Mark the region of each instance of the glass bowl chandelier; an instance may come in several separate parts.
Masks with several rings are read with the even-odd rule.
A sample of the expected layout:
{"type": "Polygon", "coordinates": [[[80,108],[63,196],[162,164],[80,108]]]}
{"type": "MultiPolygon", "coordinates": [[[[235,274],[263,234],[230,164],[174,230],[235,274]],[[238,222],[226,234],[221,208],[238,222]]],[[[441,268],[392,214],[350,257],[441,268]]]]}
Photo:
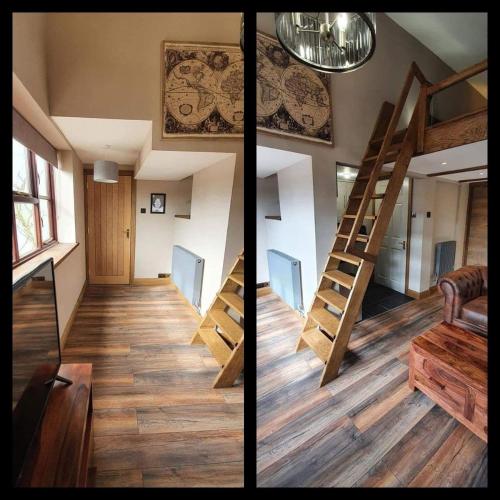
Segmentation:
{"type": "Polygon", "coordinates": [[[240,47],[243,52],[244,50],[244,15],[242,12],[240,20],[240,47]]]}
{"type": "Polygon", "coordinates": [[[376,28],[375,13],[330,13],[279,12],[275,14],[276,20],[276,31],[278,39],[286,51],[297,60],[319,71],[330,73],[335,72],[346,72],[354,70],[366,63],[374,53],[376,42],[376,28]]]}

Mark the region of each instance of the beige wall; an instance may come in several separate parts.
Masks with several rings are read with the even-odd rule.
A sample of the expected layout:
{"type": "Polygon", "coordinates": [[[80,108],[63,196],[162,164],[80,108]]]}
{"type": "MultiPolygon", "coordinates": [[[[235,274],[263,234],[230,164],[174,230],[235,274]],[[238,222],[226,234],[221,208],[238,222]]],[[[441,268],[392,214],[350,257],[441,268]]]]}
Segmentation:
{"type": "MultiPolygon", "coordinates": [[[[451,74],[452,70],[424,46],[385,15],[380,12],[377,16],[377,47],[372,59],[358,70],[343,74],[334,74],[331,79],[331,87],[333,111],[333,146],[319,144],[299,139],[291,139],[271,134],[257,132],[257,144],[310,155],[313,159],[313,172],[315,203],[315,222],[316,228],[318,277],[324,268],[328,251],[332,248],[335,229],[336,215],[335,162],[359,164],[361,160],[380,108],[384,101],[395,103],[401,91],[403,83],[412,61],[416,62],[430,81],[435,82],[451,74]]],[[[443,118],[448,112],[457,115],[473,106],[476,107],[478,99],[485,102],[470,86],[464,84],[460,90],[459,85],[450,91],[452,106],[448,107],[440,100],[439,107],[443,118]]],[[[261,31],[271,34],[275,33],[273,13],[258,13],[257,18],[257,28],[261,31]]],[[[410,118],[407,109],[403,117],[410,118]]],[[[416,94],[412,93],[413,102],[416,94]]]]}
{"type": "Polygon", "coordinates": [[[66,210],[73,211],[74,216],[61,218],[62,207],[60,202],[55,206],[58,213],[58,230],[69,236],[65,239],[65,243],[78,242],[79,246],[64,260],[55,268],[55,275],[59,325],[61,336],[67,325],[86,280],[85,233],[84,193],[83,172],[83,165],[74,152],[69,151],[63,153],[60,157],[60,167],[61,171],[68,181],[65,194],[55,198],[61,202],[64,200],[66,210]]]}
{"type": "Polygon", "coordinates": [[[237,257],[244,249],[244,175],[243,162],[237,158],[235,169],[233,186],[231,200],[227,234],[223,268],[223,276],[227,275],[234,264],[237,257]]]}
{"type": "Polygon", "coordinates": [[[439,181],[434,178],[413,179],[412,212],[416,216],[411,218],[411,235],[410,258],[408,288],[417,292],[427,291],[430,287],[436,284],[436,277],[434,276],[435,248],[436,243],[447,241],[456,241],[455,269],[461,268],[465,232],[467,205],[468,185],[439,181]],[[427,212],[431,212],[431,218],[427,217],[427,212]]]}
{"type": "MultiPolygon", "coordinates": [[[[313,174],[310,158],[299,161],[293,165],[278,171],[277,175],[281,220],[264,219],[266,233],[267,249],[274,249],[300,260],[303,302],[305,311],[309,310],[317,285],[315,273],[317,268],[316,257],[316,240],[314,220],[315,216],[315,208],[313,186],[313,174]]],[[[261,255],[259,261],[264,260],[261,255]]]]}
{"type": "Polygon", "coordinates": [[[161,128],[162,41],[212,42],[226,44],[239,44],[240,28],[240,13],[191,13],[49,13],[48,18],[48,72],[50,84],[49,97],[52,115],[153,120],[153,148],[158,149],[214,151],[232,151],[241,146],[242,139],[224,139],[210,140],[189,139],[161,141],[161,128]]]}
{"type": "Polygon", "coordinates": [[[256,252],[256,284],[269,282],[269,272],[267,258],[268,241],[267,236],[267,221],[266,216],[280,215],[278,180],[277,173],[264,178],[257,178],[256,183],[256,229],[257,233],[256,252]]]}
{"type": "Polygon", "coordinates": [[[449,241],[456,241],[455,269],[462,267],[462,262],[466,223],[468,191],[469,186],[465,183],[461,184],[437,181],[436,186],[434,204],[432,250],[431,286],[436,284],[436,277],[433,275],[435,263],[435,245],[440,242],[449,241]]]}
{"type": "Polygon", "coordinates": [[[174,237],[175,214],[189,214],[192,185],[192,177],[181,181],[152,181],[136,180],[136,238],[135,261],[135,278],[157,278],[159,273],[171,273],[172,252],[174,237]],[[150,193],[166,193],[166,207],[165,214],[150,214],[150,193]],[[140,209],[145,207],[146,213],[142,214],[140,209]]]}
{"type": "Polygon", "coordinates": [[[235,172],[235,157],[221,160],[221,161],[194,174],[193,179],[191,209],[191,219],[175,219],[174,226],[174,244],[181,246],[205,259],[201,305],[201,314],[205,313],[213,300],[224,278],[223,269],[231,202],[235,172]]]}
{"type": "Polygon", "coordinates": [[[49,114],[48,86],[46,48],[46,33],[47,13],[14,13],[12,18],[13,24],[13,71],[22,82],[31,95],[46,114],[49,114]]]}

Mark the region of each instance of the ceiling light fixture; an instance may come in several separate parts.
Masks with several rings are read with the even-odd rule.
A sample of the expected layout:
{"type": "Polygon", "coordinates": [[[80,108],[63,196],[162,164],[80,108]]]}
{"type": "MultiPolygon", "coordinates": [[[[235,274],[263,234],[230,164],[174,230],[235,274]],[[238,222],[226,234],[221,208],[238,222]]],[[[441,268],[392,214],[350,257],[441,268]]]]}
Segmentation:
{"type": "MultiPolygon", "coordinates": [[[[109,183],[117,183],[119,178],[119,166],[116,162],[107,160],[98,160],[94,162],[94,171],[93,176],[94,182],[109,183]]],[[[104,149],[109,150],[111,146],[109,145],[105,145],[104,149]]]]}
{"type": "Polygon", "coordinates": [[[302,63],[322,72],[346,72],[354,70],[366,63],[373,55],[376,43],[376,28],[375,13],[342,13],[328,12],[324,13],[286,12],[278,12],[276,16],[276,31],[278,39],[287,52],[302,63]]]}
{"type": "Polygon", "coordinates": [[[443,165],[443,166],[448,164],[446,163],[448,162],[442,162],[441,165],[443,165]]]}

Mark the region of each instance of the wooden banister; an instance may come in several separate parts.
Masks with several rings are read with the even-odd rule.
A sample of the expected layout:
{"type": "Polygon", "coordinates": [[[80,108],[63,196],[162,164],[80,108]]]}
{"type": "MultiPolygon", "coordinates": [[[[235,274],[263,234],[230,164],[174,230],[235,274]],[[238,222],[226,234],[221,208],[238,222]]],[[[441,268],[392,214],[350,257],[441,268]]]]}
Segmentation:
{"type": "MultiPolygon", "coordinates": [[[[376,185],[378,174],[382,168],[384,161],[391,146],[395,131],[415,77],[421,82],[421,88],[428,83],[420,69],[416,63],[412,62],[409,70],[402,90],[396,105],[393,111],[389,124],[376,160],[372,170],[377,173],[370,178],[367,185],[358,210],[361,213],[365,213],[369,204],[376,185]]],[[[356,243],[357,237],[362,223],[362,219],[358,218],[354,221],[350,231],[348,240],[345,247],[346,251],[352,251],[356,243]]]]}
{"type": "Polygon", "coordinates": [[[422,72],[418,66],[415,62],[412,62],[411,68],[415,77],[418,79],[421,84],[431,84],[427,80],[422,72]]]}
{"type": "Polygon", "coordinates": [[[470,78],[488,69],[488,62],[489,61],[485,60],[468,68],[445,79],[430,86],[428,90],[428,95],[432,95],[438,92],[450,87],[454,85],[470,78]]]}

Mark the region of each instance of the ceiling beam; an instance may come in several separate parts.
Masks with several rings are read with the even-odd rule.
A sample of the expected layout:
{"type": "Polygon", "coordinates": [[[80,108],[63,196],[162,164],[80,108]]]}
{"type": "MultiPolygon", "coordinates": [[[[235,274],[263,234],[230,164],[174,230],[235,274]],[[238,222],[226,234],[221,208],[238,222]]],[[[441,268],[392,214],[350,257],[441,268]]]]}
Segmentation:
{"type": "Polygon", "coordinates": [[[482,166],[470,167],[462,169],[456,170],[442,171],[429,174],[427,174],[427,177],[432,177],[448,175],[467,172],[482,170],[486,169],[488,168],[487,164],[482,166]]]}
{"type": "Polygon", "coordinates": [[[476,179],[471,179],[461,180],[457,181],[460,183],[469,182],[479,183],[483,182],[487,182],[488,178],[486,177],[487,178],[476,179]]]}

